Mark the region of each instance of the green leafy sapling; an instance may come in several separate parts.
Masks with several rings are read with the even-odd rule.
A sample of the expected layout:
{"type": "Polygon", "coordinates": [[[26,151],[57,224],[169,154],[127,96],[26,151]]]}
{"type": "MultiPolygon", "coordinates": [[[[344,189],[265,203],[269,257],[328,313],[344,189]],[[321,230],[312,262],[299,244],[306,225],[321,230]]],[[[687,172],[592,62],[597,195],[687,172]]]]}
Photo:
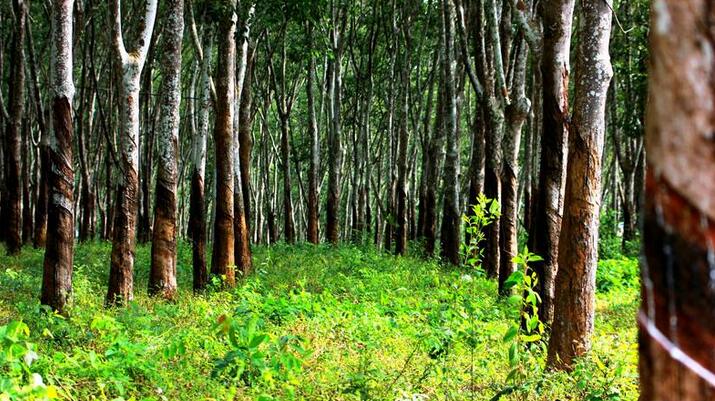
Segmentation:
{"type": "Polygon", "coordinates": [[[513,322],[503,336],[503,341],[509,345],[508,361],[511,369],[506,380],[516,386],[527,381],[531,373],[538,369],[539,365],[535,354],[542,345],[542,337],[545,331],[545,326],[539,317],[539,307],[542,301],[536,289],[538,282],[537,274],[530,268],[528,264],[544,260],[539,256],[532,253],[525,247],[523,251],[512,259],[519,268],[511,274],[505,283],[506,288],[514,293],[509,299],[509,304],[514,306],[516,312],[513,322]]]}
{"type": "Polygon", "coordinates": [[[498,201],[488,199],[484,194],[480,194],[477,199],[477,203],[471,206],[472,213],[468,215],[462,215],[462,219],[466,226],[466,240],[461,245],[462,266],[466,267],[475,273],[482,274],[481,265],[483,254],[483,249],[481,249],[481,244],[485,239],[484,229],[494,222],[500,215],[501,207],[498,201]]]}

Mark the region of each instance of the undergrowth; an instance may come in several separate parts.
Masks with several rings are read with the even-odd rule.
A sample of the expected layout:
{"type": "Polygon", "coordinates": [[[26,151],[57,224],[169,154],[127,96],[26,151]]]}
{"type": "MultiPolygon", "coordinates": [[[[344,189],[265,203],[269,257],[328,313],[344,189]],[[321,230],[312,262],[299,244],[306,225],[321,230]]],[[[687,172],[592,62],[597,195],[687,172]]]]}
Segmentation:
{"type": "MultiPolygon", "coordinates": [[[[0,256],[0,326],[22,321],[24,326],[0,329],[0,335],[11,330],[18,345],[9,354],[8,341],[0,338],[0,392],[11,380],[34,395],[14,395],[9,399],[128,400],[486,400],[637,400],[637,353],[634,317],[638,301],[636,263],[630,258],[601,262],[599,270],[596,328],[593,353],[580,361],[572,374],[543,372],[543,363],[537,363],[530,373],[531,381],[517,392],[504,391],[510,387],[509,343],[503,340],[514,320],[513,306],[497,296],[497,284],[469,271],[441,267],[435,262],[387,256],[372,249],[345,246],[337,248],[310,245],[255,247],[255,273],[231,291],[210,290],[202,294],[191,293],[191,250],[189,244],[180,244],[178,265],[179,295],[174,303],[153,300],[146,295],[150,246],[141,246],[137,249],[135,299],[127,308],[104,309],[110,249],[108,243],[89,243],[76,247],[73,302],[68,319],[54,315],[39,306],[38,297],[41,280],[42,252],[26,248],[18,258],[0,256]]],[[[543,362],[543,351],[536,350],[533,357],[543,362]]]]}

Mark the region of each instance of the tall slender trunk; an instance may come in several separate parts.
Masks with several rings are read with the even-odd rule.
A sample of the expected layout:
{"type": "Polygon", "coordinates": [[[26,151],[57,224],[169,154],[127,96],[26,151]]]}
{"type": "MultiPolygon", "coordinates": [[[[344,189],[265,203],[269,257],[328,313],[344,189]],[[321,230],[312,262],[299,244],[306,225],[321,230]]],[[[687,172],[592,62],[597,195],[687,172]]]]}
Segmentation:
{"type": "Polygon", "coordinates": [[[444,188],[443,217],[441,229],[441,255],[448,262],[454,265],[459,265],[460,225],[461,220],[460,201],[460,186],[459,179],[460,171],[459,140],[457,126],[457,109],[455,89],[455,67],[453,46],[454,42],[453,34],[454,30],[454,13],[452,0],[442,0],[442,42],[445,54],[443,62],[444,76],[444,93],[445,105],[444,110],[446,145],[446,156],[443,174],[444,188]]]}
{"type": "Polygon", "coordinates": [[[202,45],[203,60],[201,60],[200,81],[201,92],[200,96],[196,132],[192,139],[192,176],[191,180],[189,229],[192,242],[193,288],[198,291],[204,289],[208,283],[206,255],[207,224],[206,216],[205,174],[207,150],[207,139],[209,127],[209,112],[211,105],[211,82],[209,73],[212,51],[212,33],[208,28],[204,33],[202,45]]]}
{"type": "Polygon", "coordinates": [[[402,63],[402,70],[401,74],[402,80],[401,106],[399,132],[398,139],[398,147],[397,168],[398,172],[397,181],[397,202],[395,246],[395,253],[399,255],[405,255],[407,251],[408,230],[407,201],[408,194],[407,181],[408,168],[407,164],[409,136],[409,105],[410,71],[410,60],[409,29],[408,22],[403,21],[403,31],[406,43],[402,63]]]}
{"type": "Polygon", "coordinates": [[[52,12],[52,111],[53,121],[49,150],[50,165],[48,179],[49,194],[47,236],[46,249],[43,267],[43,276],[41,300],[42,304],[50,306],[53,310],[63,313],[72,291],[72,280],[74,233],[73,195],[74,173],[72,162],[72,139],[73,133],[72,110],[72,100],[74,95],[72,39],[73,25],[73,0],[60,0],[53,3],[52,12]]]}
{"type": "Polygon", "coordinates": [[[3,213],[3,218],[5,229],[5,238],[8,254],[14,255],[19,253],[22,245],[22,208],[21,197],[22,193],[21,182],[21,161],[20,152],[22,123],[25,111],[25,58],[24,45],[26,30],[27,5],[24,0],[13,0],[13,7],[16,18],[15,28],[13,34],[10,62],[10,74],[8,98],[8,106],[9,118],[6,125],[4,150],[5,178],[3,213]]]}
{"type": "MultiPolygon", "coordinates": [[[[244,23],[240,43],[239,63],[236,73],[235,105],[234,112],[234,135],[233,139],[234,153],[233,157],[234,167],[234,256],[237,269],[245,276],[249,273],[252,267],[252,260],[248,222],[250,217],[245,206],[251,202],[248,193],[248,186],[251,182],[248,178],[248,169],[250,162],[250,127],[243,128],[249,121],[241,119],[242,109],[246,106],[250,109],[250,104],[244,104],[244,88],[250,87],[250,74],[246,85],[249,60],[249,46],[251,21],[255,10],[252,6],[244,23]],[[249,129],[248,134],[245,129],[249,129]]],[[[250,111],[245,112],[250,119],[250,111]]]]}
{"type": "Polygon", "coordinates": [[[534,263],[533,268],[539,277],[537,289],[542,300],[542,306],[539,311],[542,321],[550,323],[553,317],[554,283],[558,268],[558,249],[563,203],[563,191],[566,163],[566,148],[568,139],[569,119],[568,90],[571,32],[574,0],[547,0],[541,3],[540,12],[543,20],[544,38],[541,67],[543,83],[543,128],[540,152],[539,188],[534,211],[532,230],[529,234],[529,248],[542,257],[543,261],[534,263]]]}
{"type": "Polygon", "coordinates": [[[335,56],[332,66],[332,90],[329,95],[331,112],[331,127],[328,140],[328,163],[329,167],[328,178],[328,191],[326,209],[326,235],[329,243],[337,245],[339,241],[339,226],[341,193],[340,182],[341,178],[340,169],[343,159],[341,121],[342,95],[342,69],[341,65],[342,55],[342,37],[336,26],[331,33],[332,47],[335,56]]]}
{"type": "Polygon", "coordinates": [[[34,229],[33,223],[32,202],[32,194],[30,186],[30,166],[32,161],[30,151],[30,134],[31,136],[29,121],[24,118],[23,123],[21,147],[21,154],[24,156],[22,162],[22,244],[26,245],[31,243],[34,229]]]}
{"type": "Polygon", "coordinates": [[[608,87],[613,73],[609,53],[609,46],[611,27],[611,13],[609,5],[600,0],[585,0],[581,2],[579,24],[579,42],[575,88],[574,118],[569,143],[569,165],[566,183],[564,215],[559,246],[559,273],[556,279],[554,314],[548,352],[548,365],[557,368],[571,368],[575,358],[590,350],[590,339],[594,325],[596,272],[598,253],[598,232],[601,190],[601,164],[605,133],[605,113],[608,87]]]}
{"type": "Polygon", "coordinates": [[[314,79],[316,72],[315,58],[312,54],[313,44],[313,25],[309,21],[307,29],[307,33],[309,46],[309,54],[306,89],[309,124],[308,128],[311,144],[310,151],[309,182],[308,205],[308,222],[307,233],[308,241],[314,244],[319,244],[319,183],[320,153],[320,138],[319,134],[315,106],[314,93],[314,79]]]}
{"type": "Polygon", "coordinates": [[[140,79],[152,35],[157,8],[157,0],[147,0],[144,14],[143,29],[137,42],[137,49],[128,52],[125,46],[122,31],[121,0],[113,0],[111,6],[113,21],[113,49],[119,76],[123,79],[119,88],[119,97],[122,101],[121,106],[121,148],[120,165],[121,173],[118,185],[117,198],[114,208],[113,241],[107,300],[108,305],[125,303],[133,300],[133,276],[136,241],[136,227],[138,200],[139,124],[139,101],[140,79]]]}
{"type": "Polygon", "coordinates": [[[218,69],[216,79],[217,100],[216,105],[216,117],[214,131],[216,178],[216,185],[214,235],[211,273],[223,277],[228,286],[235,286],[234,219],[234,206],[233,145],[233,126],[234,112],[236,49],[235,33],[236,27],[235,0],[227,0],[223,3],[229,6],[220,19],[218,35],[218,69]]]}
{"type": "Polygon", "coordinates": [[[163,35],[164,39],[162,69],[162,98],[158,140],[159,150],[159,159],[157,175],[155,208],[151,255],[151,266],[149,278],[149,293],[169,299],[174,298],[177,287],[176,271],[177,203],[178,157],[181,91],[181,56],[184,25],[184,0],[172,0],[166,3],[167,12],[163,35]]]}
{"type": "Polygon", "coordinates": [[[517,197],[519,166],[519,154],[521,138],[521,131],[530,109],[530,102],[525,93],[527,50],[526,41],[519,37],[516,42],[515,60],[511,92],[512,102],[506,109],[506,133],[503,144],[504,152],[502,175],[502,214],[500,220],[500,232],[501,248],[498,279],[500,292],[503,296],[508,293],[504,284],[511,274],[515,271],[516,267],[512,260],[518,251],[518,233],[517,229],[518,201],[517,197]]]}
{"type": "Polygon", "coordinates": [[[40,94],[40,89],[38,73],[38,65],[35,53],[35,47],[30,22],[28,19],[27,26],[28,52],[32,85],[32,94],[35,105],[36,117],[40,133],[39,156],[39,175],[37,184],[38,190],[35,205],[34,223],[33,246],[36,248],[43,248],[46,242],[47,228],[48,186],[47,179],[49,172],[49,152],[48,148],[49,144],[49,133],[46,124],[45,112],[40,94]]]}

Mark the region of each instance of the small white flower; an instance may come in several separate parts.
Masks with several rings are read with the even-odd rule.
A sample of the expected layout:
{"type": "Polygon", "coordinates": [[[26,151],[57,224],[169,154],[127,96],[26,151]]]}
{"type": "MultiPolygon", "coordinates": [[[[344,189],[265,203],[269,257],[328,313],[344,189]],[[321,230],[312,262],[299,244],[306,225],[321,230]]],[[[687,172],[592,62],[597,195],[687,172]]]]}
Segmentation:
{"type": "Polygon", "coordinates": [[[33,388],[45,386],[42,378],[39,374],[35,373],[34,372],[31,376],[31,380],[32,386],[33,388]]]}
{"type": "Polygon", "coordinates": [[[35,351],[30,350],[23,356],[24,361],[27,366],[31,366],[32,363],[40,357],[34,352],[35,351]]]}
{"type": "Polygon", "coordinates": [[[473,279],[471,275],[467,274],[463,274],[461,277],[461,280],[468,282],[471,282],[473,279]]]}

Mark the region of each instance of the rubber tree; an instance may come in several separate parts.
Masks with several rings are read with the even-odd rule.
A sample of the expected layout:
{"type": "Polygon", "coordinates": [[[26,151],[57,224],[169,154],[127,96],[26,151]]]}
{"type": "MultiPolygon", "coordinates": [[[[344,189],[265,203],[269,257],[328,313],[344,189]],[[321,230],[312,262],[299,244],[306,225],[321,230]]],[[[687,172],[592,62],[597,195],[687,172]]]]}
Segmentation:
{"type": "Polygon", "coordinates": [[[234,222],[234,205],[233,146],[233,133],[236,57],[236,25],[235,0],[224,0],[222,12],[219,16],[217,37],[218,45],[218,65],[216,77],[216,116],[214,130],[216,185],[213,252],[212,256],[211,273],[223,278],[226,285],[231,286],[235,285],[234,222]]]}
{"type": "Polygon", "coordinates": [[[598,235],[601,194],[601,165],[606,129],[605,118],[607,94],[613,72],[609,52],[611,25],[611,10],[603,0],[582,0],[580,4],[578,53],[576,60],[576,69],[574,113],[570,135],[563,219],[559,244],[559,270],[556,280],[553,323],[549,344],[547,365],[554,368],[572,369],[575,358],[590,350],[594,325],[596,273],[598,257],[598,235]]]}
{"type": "Polygon", "coordinates": [[[49,193],[46,249],[44,258],[41,303],[50,306],[53,310],[63,313],[72,291],[73,252],[74,242],[74,215],[73,211],[74,197],[73,191],[74,171],[72,164],[73,135],[72,102],[75,90],[73,79],[73,0],[61,0],[52,3],[51,64],[52,126],[49,141],[49,172],[47,176],[49,193]]]}
{"type": "Polygon", "coordinates": [[[563,203],[563,198],[569,119],[569,105],[568,98],[570,49],[573,13],[575,0],[545,0],[540,3],[540,13],[543,25],[543,45],[541,70],[542,74],[542,121],[543,127],[540,147],[539,188],[533,214],[532,230],[529,234],[529,248],[542,257],[543,261],[535,263],[533,267],[539,277],[537,289],[543,302],[540,311],[540,318],[544,321],[550,323],[553,316],[554,283],[558,267],[558,249],[563,203]]]}
{"type": "Polygon", "coordinates": [[[4,223],[4,238],[6,242],[8,254],[14,255],[19,253],[22,245],[22,210],[21,165],[20,148],[22,124],[25,112],[25,56],[24,45],[26,33],[27,5],[24,0],[14,0],[12,4],[16,20],[12,35],[10,59],[10,75],[8,95],[8,117],[6,123],[3,158],[4,164],[4,187],[2,211],[2,219],[4,223]]]}
{"type": "Polygon", "coordinates": [[[139,189],[138,177],[139,109],[140,78],[151,40],[157,10],[158,0],[146,0],[142,23],[137,26],[143,27],[136,40],[135,47],[129,51],[125,45],[122,28],[121,0],[113,0],[110,6],[112,18],[112,50],[116,72],[120,78],[119,91],[121,122],[119,142],[121,146],[119,180],[114,213],[113,235],[107,303],[111,304],[124,303],[133,300],[133,276],[136,239],[136,226],[139,189]]]}
{"type": "Polygon", "coordinates": [[[181,69],[184,22],[184,0],[171,0],[166,2],[166,10],[163,37],[161,103],[158,138],[158,154],[157,175],[155,195],[154,222],[152,233],[151,264],[149,279],[149,293],[169,299],[173,298],[177,289],[176,269],[177,207],[178,155],[181,93],[181,69]]]}
{"type": "Polygon", "coordinates": [[[646,126],[647,179],[642,233],[644,256],[641,265],[641,283],[642,304],[638,315],[641,400],[688,401],[713,399],[715,395],[715,355],[712,351],[715,337],[714,293],[715,246],[715,155],[712,151],[712,137],[715,127],[712,108],[715,101],[715,90],[710,82],[714,65],[712,55],[715,43],[708,27],[712,25],[711,2],[700,0],[659,0],[653,2],[650,42],[649,97],[646,126]]]}

